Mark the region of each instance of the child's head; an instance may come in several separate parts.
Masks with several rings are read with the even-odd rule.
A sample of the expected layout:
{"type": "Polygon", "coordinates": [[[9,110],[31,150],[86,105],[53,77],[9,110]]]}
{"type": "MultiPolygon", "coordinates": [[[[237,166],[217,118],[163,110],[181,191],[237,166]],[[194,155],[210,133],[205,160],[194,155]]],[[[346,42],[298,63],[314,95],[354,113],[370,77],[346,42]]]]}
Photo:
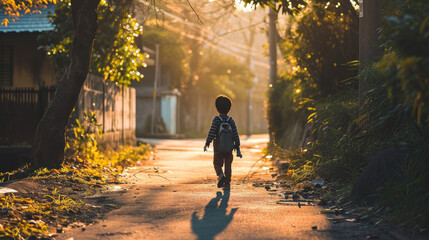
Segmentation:
{"type": "Polygon", "coordinates": [[[218,113],[222,114],[226,114],[230,111],[231,107],[231,102],[230,98],[220,95],[222,96],[217,97],[216,102],[215,100],[215,105],[218,112],[218,113]]]}

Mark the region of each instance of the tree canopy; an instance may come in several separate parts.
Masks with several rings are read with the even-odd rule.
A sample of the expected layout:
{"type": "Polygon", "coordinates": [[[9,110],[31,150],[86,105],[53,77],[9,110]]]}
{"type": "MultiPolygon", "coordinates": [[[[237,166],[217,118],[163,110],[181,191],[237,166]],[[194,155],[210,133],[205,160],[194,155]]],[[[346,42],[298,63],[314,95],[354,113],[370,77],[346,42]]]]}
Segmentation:
{"type": "MultiPolygon", "coordinates": [[[[281,11],[282,13],[295,14],[306,8],[305,7],[311,2],[306,0],[242,0],[244,3],[249,4],[255,7],[260,6],[264,7],[269,6],[277,11],[281,11]]],[[[319,4],[324,4],[340,7],[344,1],[338,0],[314,0],[310,3],[319,4]]],[[[358,0],[348,0],[352,5],[357,6],[358,4],[358,0]]]]}
{"type": "Polygon", "coordinates": [[[202,58],[202,65],[198,76],[199,80],[195,84],[204,92],[214,95],[224,94],[236,99],[245,99],[247,95],[244,89],[249,89],[252,85],[253,74],[247,65],[239,61],[234,57],[214,52],[209,50],[205,52],[202,58]]]}
{"type": "Polygon", "coordinates": [[[180,89],[184,88],[185,84],[188,79],[189,75],[189,68],[187,62],[189,59],[187,52],[187,47],[178,34],[167,30],[167,29],[157,27],[156,25],[145,26],[144,34],[142,36],[142,42],[144,46],[152,49],[156,48],[155,44],[159,44],[160,48],[160,65],[166,67],[171,71],[171,75],[174,76],[171,83],[169,87],[180,89]]]}
{"type": "MultiPolygon", "coordinates": [[[[131,14],[131,5],[129,1],[122,3],[108,3],[104,1],[98,5],[98,23],[97,36],[93,46],[90,72],[103,77],[104,79],[112,81],[125,86],[129,85],[133,80],[138,81],[144,77],[137,69],[143,65],[145,56],[135,44],[135,39],[143,33],[143,28],[131,14]]],[[[40,38],[42,44],[44,49],[56,66],[57,74],[60,78],[65,71],[69,61],[73,38],[75,33],[71,13],[71,0],[58,1],[55,12],[50,18],[55,27],[54,31],[44,32],[40,38]]]]}
{"type": "Polygon", "coordinates": [[[144,46],[154,49],[157,43],[160,47],[160,61],[162,66],[168,67],[174,77],[171,83],[171,87],[178,88],[185,96],[196,87],[204,92],[216,94],[226,94],[233,98],[244,98],[245,91],[235,91],[238,89],[248,89],[252,84],[253,75],[246,63],[236,58],[224,53],[220,53],[215,47],[216,37],[216,32],[229,27],[220,25],[221,19],[225,22],[225,18],[234,11],[230,1],[220,1],[213,5],[213,3],[206,1],[199,3],[199,7],[196,11],[200,16],[200,20],[205,24],[201,25],[187,3],[182,1],[173,1],[166,3],[161,2],[156,5],[159,10],[158,17],[155,12],[151,12],[147,17],[142,37],[144,46]],[[172,11],[176,18],[167,17],[160,19],[161,14],[167,13],[172,11]],[[193,19],[197,24],[182,22],[177,18],[186,19],[193,19]],[[208,30],[206,29],[210,29],[212,35],[206,35],[208,30]]]}
{"type": "Polygon", "coordinates": [[[34,13],[40,12],[40,8],[46,8],[47,3],[51,3],[56,4],[56,0],[29,0],[25,1],[15,0],[0,0],[0,12],[3,12],[7,18],[1,19],[0,18],[1,24],[7,26],[10,21],[14,21],[18,18],[23,14],[34,13]]]}

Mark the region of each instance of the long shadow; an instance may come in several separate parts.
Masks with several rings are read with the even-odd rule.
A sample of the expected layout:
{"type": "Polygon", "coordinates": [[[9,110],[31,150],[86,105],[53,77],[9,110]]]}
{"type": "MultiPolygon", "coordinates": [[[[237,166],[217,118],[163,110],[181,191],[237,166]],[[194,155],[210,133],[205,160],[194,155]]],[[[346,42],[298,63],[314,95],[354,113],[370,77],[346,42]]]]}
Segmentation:
{"type": "Polygon", "coordinates": [[[203,217],[200,220],[195,211],[192,215],[191,223],[193,232],[197,235],[199,240],[212,240],[215,236],[224,231],[233,219],[233,217],[238,208],[233,208],[227,216],[227,211],[228,203],[230,195],[230,191],[225,190],[223,196],[221,192],[217,192],[215,198],[211,199],[205,208],[203,217]],[[220,204],[218,205],[219,200],[220,204]]]}

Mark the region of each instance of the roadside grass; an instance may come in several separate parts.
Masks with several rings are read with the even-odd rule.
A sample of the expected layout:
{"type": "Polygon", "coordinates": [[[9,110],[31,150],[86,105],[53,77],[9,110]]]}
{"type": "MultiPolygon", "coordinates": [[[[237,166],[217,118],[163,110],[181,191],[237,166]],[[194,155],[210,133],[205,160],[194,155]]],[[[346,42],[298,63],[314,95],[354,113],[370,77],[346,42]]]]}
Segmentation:
{"type": "Polygon", "coordinates": [[[119,175],[125,168],[143,163],[151,152],[151,148],[145,144],[137,147],[125,146],[116,151],[99,152],[96,159],[84,159],[79,157],[69,158],[60,169],[49,169],[43,168],[32,171],[26,167],[13,172],[0,174],[0,180],[16,179],[15,174],[21,175],[26,173],[26,180],[37,183],[40,188],[31,193],[12,193],[0,194],[0,238],[21,239],[27,239],[31,237],[42,238],[48,238],[64,227],[76,222],[89,221],[87,214],[94,209],[90,209],[94,205],[85,203],[85,197],[93,195],[103,189],[105,184],[118,184],[123,183],[119,175]]]}
{"type": "MultiPolygon", "coordinates": [[[[405,108],[403,104],[395,104],[390,101],[386,87],[382,84],[384,80],[379,75],[379,71],[372,66],[361,73],[371,84],[371,90],[365,93],[365,101],[360,110],[360,114],[357,114],[357,101],[355,95],[337,97],[318,101],[314,103],[313,114],[307,118],[312,124],[312,138],[302,148],[288,149],[281,147],[272,147],[271,154],[289,162],[288,167],[280,177],[280,181],[287,181],[295,185],[316,179],[322,179],[333,186],[330,190],[323,192],[323,198],[328,202],[336,202],[340,199],[347,199],[350,194],[355,180],[378,151],[390,148],[407,149],[406,165],[401,168],[402,176],[399,182],[390,183],[388,180],[374,195],[377,200],[371,207],[382,210],[372,212],[375,217],[386,223],[398,224],[412,234],[427,233],[429,228],[429,207],[428,203],[429,195],[429,178],[427,173],[429,169],[428,157],[429,153],[427,131],[415,124],[412,117],[409,117],[410,109],[405,108]]],[[[361,213],[365,216],[369,214],[361,213]]]]}
{"type": "Polygon", "coordinates": [[[118,184],[123,183],[119,175],[128,167],[142,164],[151,153],[151,147],[144,144],[137,146],[123,146],[115,151],[100,151],[97,142],[98,129],[99,127],[93,114],[85,114],[85,120],[81,123],[76,119],[76,124],[69,129],[66,147],[66,160],[60,169],[50,169],[44,168],[33,170],[28,165],[14,171],[0,174],[0,182],[7,186],[19,183],[14,187],[20,192],[0,194],[0,238],[11,239],[49,239],[57,233],[61,233],[63,228],[70,226],[93,222],[96,218],[110,209],[99,206],[85,198],[102,192],[106,184],[118,184]],[[30,189],[26,188],[20,189],[20,183],[30,185],[30,189]]]}
{"type": "MultiPolygon", "coordinates": [[[[64,213],[78,212],[84,203],[80,200],[74,200],[67,196],[61,194],[55,189],[50,195],[46,195],[40,199],[32,199],[28,197],[23,197],[18,194],[9,194],[0,196],[1,219],[0,228],[0,237],[10,237],[14,239],[24,239],[31,236],[40,237],[48,237],[49,235],[48,221],[44,220],[54,216],[60,216],[66,214],[64,213]]],[[[66,217],[58,219],[61,223],[65,223],[69,220],[66,217]]]]}

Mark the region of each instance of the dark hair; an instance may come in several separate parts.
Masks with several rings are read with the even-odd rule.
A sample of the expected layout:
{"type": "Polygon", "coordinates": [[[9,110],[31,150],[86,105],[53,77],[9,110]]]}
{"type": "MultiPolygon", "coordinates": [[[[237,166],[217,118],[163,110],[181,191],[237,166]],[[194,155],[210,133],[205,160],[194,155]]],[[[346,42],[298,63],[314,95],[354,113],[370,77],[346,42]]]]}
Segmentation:
{"type": "Polygon", "coordinates": [[[230,98],[220,95],[222,96],[218,96],[215,102],[215,104],[217,111],[221,114],[226,114],[230,111],[231,107],[231,102],[230,98]]]}

